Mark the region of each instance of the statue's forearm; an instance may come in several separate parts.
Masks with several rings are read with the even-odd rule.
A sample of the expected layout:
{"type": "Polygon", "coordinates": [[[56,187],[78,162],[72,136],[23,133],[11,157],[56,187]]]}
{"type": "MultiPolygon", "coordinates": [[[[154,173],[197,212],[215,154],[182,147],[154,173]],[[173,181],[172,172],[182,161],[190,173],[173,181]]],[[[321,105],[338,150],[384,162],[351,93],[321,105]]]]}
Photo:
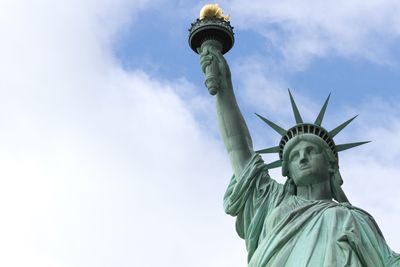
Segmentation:
{"type": "Polygon", "coordinates": [[[204,42],[199,50],[201,57],[200,61],[202,69],[205,74],[205,83],[211,95],[216,95],[216,105],[219,128],[224,143],[227,149],[234,172],[237,177],[241,174],[241,171],[250,159],[253,153],[251,138],[247,127],[236,101],[232,86],[230,70],[228,65],[225,59],[221,53],[222,48],[221,43],[214,40],[209,40],[204,42]]]}
{"type": "Polygon", "coordinates": [[[227,149],[232,166],[237,178],[253,154],[252,141],[247,126],[236,101],[232,88],[227,89],[222,92],[218,92],[216,96],[216,103],[218,122],[219,127],[222,139],[227,149]]]}

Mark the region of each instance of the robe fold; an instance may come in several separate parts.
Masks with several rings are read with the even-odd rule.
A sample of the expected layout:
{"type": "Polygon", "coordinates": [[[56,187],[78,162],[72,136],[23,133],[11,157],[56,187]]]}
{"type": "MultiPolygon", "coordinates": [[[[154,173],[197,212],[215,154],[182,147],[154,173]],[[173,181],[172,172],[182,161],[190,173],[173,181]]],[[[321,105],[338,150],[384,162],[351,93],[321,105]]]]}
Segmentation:
{"type": "Polygon", "coordinates": [[[255,154],[243,170],[240,177],[233,176],[224,197],[224,206],[226,213],[236,217],[236,230],[239,236],[245,240],[248,253],[248,267],[287,267],[355,266],[366,267],[395,266],[400,267],[400,255],[393,252],[387,245],[380,230],[371,215],[361,209],[355,207],[348,203],[339,203],[328,200],[308,200],[286,193],[283,185],[270,178],[265,164],[259,155],[255,154]]]}

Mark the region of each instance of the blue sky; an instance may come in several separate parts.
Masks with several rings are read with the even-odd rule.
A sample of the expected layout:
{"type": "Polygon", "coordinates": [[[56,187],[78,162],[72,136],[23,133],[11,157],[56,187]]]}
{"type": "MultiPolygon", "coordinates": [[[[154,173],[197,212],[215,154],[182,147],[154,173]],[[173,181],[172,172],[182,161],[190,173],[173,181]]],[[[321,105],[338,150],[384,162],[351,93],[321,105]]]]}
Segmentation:
{"type": "MultiPolygon", "coordinates": [[[[235,234],[234,219],[223,213],[222,198],[232,171],[217,130],[213,98],[204,86],[198,56],[187,46],[188,28],[205,2],[186,1],[140,0],[93,1],[5,0],[0,3],[0,124],[0,209],[3,219],[0,223],[0,266],[95,266],[247,266],[244,242],[235,234]]],[[[219,2],[235,28],[236,45],[226,56],[231,68],[236,95],[251,132],[256,149],[276,145],[280,138],[253,115],[255,111],[287,128],[294,123],[286,88],[291,89],[305,120],[313,121],[328,94],[332,93],[324,124],[328,130],[358,113],[358,118],[336,138],[337,143],[371,140],[370,144],[340,154],[340,164],[346,193],[353,204],[366,210],[374,216],[393,251],[400,252],[400,208],[398,204],[400,144],[400,96],[397,89],[400,83],[400,25],[398,1],[359,0],[327,2],[311,1],[234,1],[219,2]]],[[[282,183],[279,169],[270,174],[282,183]]],[[[275,157],[265,157],[267,162],[275,157]]]]}

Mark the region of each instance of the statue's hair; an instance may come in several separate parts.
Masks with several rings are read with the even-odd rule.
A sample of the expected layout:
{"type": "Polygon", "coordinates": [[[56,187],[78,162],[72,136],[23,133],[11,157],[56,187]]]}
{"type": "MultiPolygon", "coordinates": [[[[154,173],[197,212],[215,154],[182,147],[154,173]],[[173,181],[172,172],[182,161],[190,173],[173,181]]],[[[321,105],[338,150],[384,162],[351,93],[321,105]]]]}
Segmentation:
{"type": "Polygon", "coordinates": [[[330,179],[332,194],[333,198],[339,202],[348,202],[347,198],[341,187],[343,183],[340,173],[337,159],[331,149],[323,139],[313,134],[303,134],[295,137],[288,141],[284,148],[283,152],[282,165],[282,175],[288,178],[285,184],[285,189],[289,193],[296,194],[297,189],[296,185],[293,180],[290,176],[289,171],[289,157],[290,153],[295,146],[301,141],[307,141],[312,143],[318,146],[321,150],[329,165],[329,169],[330,179]]]}

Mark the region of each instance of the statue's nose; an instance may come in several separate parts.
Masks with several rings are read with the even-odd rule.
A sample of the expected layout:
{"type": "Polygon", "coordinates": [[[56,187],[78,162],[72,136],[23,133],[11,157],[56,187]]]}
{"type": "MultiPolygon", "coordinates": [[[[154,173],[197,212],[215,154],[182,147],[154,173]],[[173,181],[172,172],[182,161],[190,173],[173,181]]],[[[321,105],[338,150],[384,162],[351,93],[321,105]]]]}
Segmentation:
{"type": "Polygon", "coordinates": [[[303,152],[301,152],[300,155],[300,163],[304,163],[308,162],[308,157],[307,153],[303,152]]]}
{"type": "Polygon", "coordinates": [[[300,163],[307,163],[308,161],[308,159],[304,157],[301,159],[300,158],[300,163]]]}

